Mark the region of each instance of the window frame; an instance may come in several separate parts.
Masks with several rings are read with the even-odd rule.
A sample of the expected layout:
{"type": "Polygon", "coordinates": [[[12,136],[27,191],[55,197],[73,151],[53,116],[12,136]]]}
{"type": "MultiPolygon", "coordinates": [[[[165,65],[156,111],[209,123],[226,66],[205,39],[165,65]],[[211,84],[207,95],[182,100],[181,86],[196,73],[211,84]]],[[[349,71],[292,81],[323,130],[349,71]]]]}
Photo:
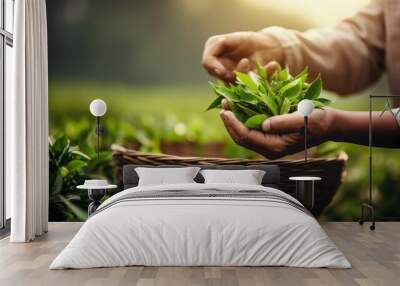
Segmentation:
{"type": "Polygon", "coordinates": [[[7,15],[6,10],[6,1],[12,1],[13,8],[12,12],[14,15],[15,0],[0,0],[1,10],[0,33],[0,57],[1,61],[0,72],[0,137],[0,236],[10,229],[10,221],[6,217],[6,204],[5,173],[5,126],[6,128],[5,119],[5,107],[6,85],[10,84],[6,82],[6,59],[8,55],[6,53],[6,46],[13,47],[13,34],[7,31],[6,25],[7,17],[11,17],[14,19],[13,15],[7,15]]]}

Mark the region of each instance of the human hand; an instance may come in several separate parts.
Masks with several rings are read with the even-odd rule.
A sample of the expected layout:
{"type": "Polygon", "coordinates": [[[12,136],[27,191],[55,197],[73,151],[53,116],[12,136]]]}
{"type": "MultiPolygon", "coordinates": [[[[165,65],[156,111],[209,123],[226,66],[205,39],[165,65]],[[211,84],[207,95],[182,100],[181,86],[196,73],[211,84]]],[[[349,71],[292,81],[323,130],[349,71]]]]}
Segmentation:
{"type": "Polygon", "coordinates": [[[234,79],[233,71],[240,71],[246,73],[255,68],[254,63],[258,61],[267,68],[267,72],[271,72],[277,68],[278,64],[283,64],[284,60],[284,54],[277,40],[271,36],[267,34],[259,32],[238,32],[227,34],[214,36],[208,39],[205,45],[202,61],[203,67],[212,75],[226,82],[232,82],[234,79]]]}
{"type": "MultiPolygon", "coordinates": [[[[304,136],[300,134],[300,130],[304,125],[304,120],[303,116],[297,113],[288,114],[271,117],[264,121],[262,125],[262,131],[250,129],[240,122],[228,108],[226,100],[222,103],[223,109],[220,113],[221,118],[228,132],[232,138],[237,144],[254,151],[264,156],[269,159],[275,159],[304,150],[304,136]]],[[[335,109],[325,108],[327,109],[317,109],[309,116],[308,123],[308,146],[311,147],[332,139],[333,133],[333,123],[336,113],[335,109]]]]}

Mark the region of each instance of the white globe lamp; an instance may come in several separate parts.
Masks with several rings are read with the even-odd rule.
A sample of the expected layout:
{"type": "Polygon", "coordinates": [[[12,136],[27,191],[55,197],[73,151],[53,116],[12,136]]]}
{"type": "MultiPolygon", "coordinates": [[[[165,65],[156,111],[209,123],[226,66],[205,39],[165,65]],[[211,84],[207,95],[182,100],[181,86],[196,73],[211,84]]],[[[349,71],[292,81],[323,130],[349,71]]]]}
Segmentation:
{"type": "Polygon", "coordinates": [[[94,99],[90,104],[90,111],[94,117],[100,117],[104,116],[107,110],[107,106],[105,102],[103,100],[99,99],[94,99]]]}
{"type": "Polygon", "coordinates": [[[305,117],[307,117],[313,112],[314,108],[314,106],[311,100],[307,99],[304,99],[298,103],[298,112],[305,117]]]}
{"type": "Polygon", "coordinates": [[[94,99],[90,104],[89,108],[92,115],[96,117],[96,128],[95,132],[97,136],[97,159],[99,162],[100,144],[100,137],[104,135],[105,131],[104,127],[101,124],[100,120],[102,116],[104,116],[107,110],[107,106],[105,102],[103,100],[99,99],[94,99]]]}
{"type": "Polygon", "coordinates": [[[300,113],[304,118],[304,133],[305,145],[304,143],[305,149],[305,161],[307,161],[307,151],[308,147],[307,146],[308,126],[308,116],[313,112],[314,108],[314,106],[311,100],[307,99],[304,99],[298,103],[298,109],[297,107],[298,113],[300,113]]]}

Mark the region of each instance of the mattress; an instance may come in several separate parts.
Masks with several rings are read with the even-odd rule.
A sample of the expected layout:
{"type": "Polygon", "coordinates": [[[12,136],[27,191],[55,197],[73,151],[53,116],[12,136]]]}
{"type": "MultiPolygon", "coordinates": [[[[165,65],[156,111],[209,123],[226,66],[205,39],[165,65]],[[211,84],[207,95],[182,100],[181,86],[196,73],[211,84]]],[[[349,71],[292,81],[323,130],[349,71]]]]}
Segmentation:
{"type": "Polygon", "coordinates": [[[72,240],[50,265],[50,269],[110,267],[141,265],[148,266],[277,266],[351,268],[350,264],[343,254],[325,232],[313,216],[294,198],[276,189],[262,186],[230,184],[193,184],[146,186],[130,188],[109,198],[99,208],[84,224],[72,240]]]}

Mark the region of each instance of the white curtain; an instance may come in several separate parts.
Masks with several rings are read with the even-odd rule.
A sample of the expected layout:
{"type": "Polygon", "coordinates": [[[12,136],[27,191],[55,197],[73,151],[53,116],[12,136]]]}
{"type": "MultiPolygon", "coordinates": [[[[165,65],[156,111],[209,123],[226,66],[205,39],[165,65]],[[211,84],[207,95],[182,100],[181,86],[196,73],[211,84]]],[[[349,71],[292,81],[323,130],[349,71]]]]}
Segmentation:
{"type": "Polygon", "coordinates": [[[13,92],[10,98],[6,98],[8,109],[6,113],[6,154],[6,164],[7,168],[6,187],[11,188],[11,233],[10,242],[26,242],[30,241],[46,232],[48,227],[48,94],[47,39],[46,5],[44,0],[15,0],[14,56],[15,62],[13,76],[13,92]]]}

